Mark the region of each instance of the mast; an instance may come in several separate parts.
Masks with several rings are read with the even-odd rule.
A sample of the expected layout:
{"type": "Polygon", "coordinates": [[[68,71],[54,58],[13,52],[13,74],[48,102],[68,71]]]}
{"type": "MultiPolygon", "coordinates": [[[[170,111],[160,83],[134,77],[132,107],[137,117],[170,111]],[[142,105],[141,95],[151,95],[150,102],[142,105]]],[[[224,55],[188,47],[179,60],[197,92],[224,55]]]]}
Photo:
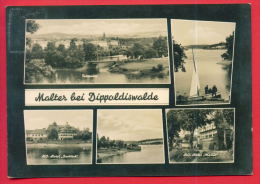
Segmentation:
{"type": "Polygon", "coordinates": [[[199,95],[200,86],[199,82],[199,78],[197,64],[195,59],[194,56],[193,47],[192,49],[192,53],[193,67],[192,82],[191,80],[190,96],[193,97],[198,97],[199,95]]]}

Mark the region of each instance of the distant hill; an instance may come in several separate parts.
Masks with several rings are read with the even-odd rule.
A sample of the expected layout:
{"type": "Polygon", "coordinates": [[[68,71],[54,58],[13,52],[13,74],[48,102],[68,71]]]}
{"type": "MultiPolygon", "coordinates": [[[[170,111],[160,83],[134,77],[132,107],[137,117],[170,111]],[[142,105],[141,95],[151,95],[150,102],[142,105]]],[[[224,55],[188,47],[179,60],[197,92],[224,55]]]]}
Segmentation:
{"type": "Polygon", "coordinates": [[[35,34],[29,35],[27,36],[33,39],[36,39],[51,40],[69,39],[76,38],[81,39],[85,39],[83,38],[88,39],[93,38],[93,35],[82,35],[74,34],[58,33],[47,33],[45,34],[38,34],[40,35],[35,34]]]}
{"type": "Polygon", "coordinates": [[[192,49],[190,48],[197,49],[225,49],[225,44],[224,42],[220,42],[220,43],[208,45],[205,44],[201,45],[192,45],[184,46],[185,49],[192,49]]]}
{"type": "MultiPolygon", "coordinates": [[[[53,40],[68,39],[76,38],[79,39],[95,39],[100,38],[103,36],[99,34],[95,34],[89,35],[91,34],[86,35],[80,34],[72,34],[60,33],[56,32],[56,33],[36,34],[29,35],[27,36],[33,39],[53,40]]],[[[157,32],[145,32],[145,33],[127,34],[123,34],[119,35],[115,34],[107,34],[106,36],[107,38],[111,37],[128,38],[146,38],[159,37],[161,34],[157,32]]],[[[166,32],[162,34],[162,36],[166,36],[167,35],[166,32]]]]}
{"type": "Polygon", "coordinates": [[[163,142],[163,138],[155,138],[151,139],[147,139],[136,141],[124,141],[125,143],[130,144],[136,144],[147,145],[158,144],[162,144],[163,142]]]}
{"type": "Polygon", "coordinates": [[[138,141],[139,144],[162,144],[163,142],[163,138],[156,138],[154,139],[147,139],[138,141]]]}

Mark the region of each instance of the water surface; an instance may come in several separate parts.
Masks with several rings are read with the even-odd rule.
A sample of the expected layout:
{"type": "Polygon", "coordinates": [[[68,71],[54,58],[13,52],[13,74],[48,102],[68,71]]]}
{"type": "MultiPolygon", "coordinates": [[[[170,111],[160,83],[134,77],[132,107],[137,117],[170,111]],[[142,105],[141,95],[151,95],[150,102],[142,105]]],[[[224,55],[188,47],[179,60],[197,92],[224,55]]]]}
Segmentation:
{"type": "MultiPolygon", "coordinates": [[[[230,90],[230,81],[231,77],[229,72],[227,68],[229,62],[231,61],[226,61],[221,58],[221,56],[226,50],[214,50],[194,49],[194,55],[196,62],[197,60],[198,69],[200,84],[200,94],[204,95],[204,88],[207,84],[211,89],[215,85],[217,86],[218,92],[220,92],[223,99],[229,100],[230,90]]],[[[186,55],[187,55],[187,59],[185,59],[185,64],[186,72],[179,71],[175,73],[175,78],[176,96],[180,95],[189,96],[191,82],[192,74],[193,70],[192,53],[191,49],[185,51],[186,55]]]]}
{"type": "Polygon", "coordinates": [[[52,164],[65,164],[63,165],[70,164],[90,164],[91,162],[91,146],[83,146],[85,147],[79,146],[72,146],[62,145],[64,146],[59,146],[55,147],[51,146],[37,147],[39,146],[33,147],[34,146],[27,147],[27,164],[30,165],[52,164]]]}
{"type": "Polygon", "coordinates": [[[156,163],[163,163],[165,162],[164,157],[164,146],[162,145],[141,145],[141,151],[128,152],[124,154],[111,157],[104,159],[102,159],[102,163],[123,164],[140,164],[145,163],[149,164],[156,163]]]}

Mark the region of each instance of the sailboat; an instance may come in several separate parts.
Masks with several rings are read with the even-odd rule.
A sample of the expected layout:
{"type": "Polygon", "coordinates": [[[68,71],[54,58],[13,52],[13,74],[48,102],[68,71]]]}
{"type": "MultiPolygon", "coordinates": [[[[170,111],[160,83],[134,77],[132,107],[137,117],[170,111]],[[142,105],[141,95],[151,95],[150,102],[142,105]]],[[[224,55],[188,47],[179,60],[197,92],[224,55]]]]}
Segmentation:
{"type": "Polygon", "coordinates": [[[204,97],[202,96],[200,96],[200,83],[199,79],[198,66],[196,61],[194,57],[193,47],[192,50],[192,58],[193,66],[192,64],[193,70],[193,72],[192,77],[190,90],[189,99],[190,100],[194,101],[195,100],[204,100],[204,97]]]}
{"type": "Polygon", "coordinates": [[[195,59],[193,49],[192,47],[192,58],[193,66],[192,64],[193,70],[192,78],[191,82],[190,93],[188,99],[190,101],[202,101],[206,100],[213,101],[223,101],[225,100],[221,98],[221,94],[219,93],[215,96],[213,98],[211,94],[205,94],[205,96],[201,95],[200,94],[200,84],[198,68],[197,61],[195,59]]]}

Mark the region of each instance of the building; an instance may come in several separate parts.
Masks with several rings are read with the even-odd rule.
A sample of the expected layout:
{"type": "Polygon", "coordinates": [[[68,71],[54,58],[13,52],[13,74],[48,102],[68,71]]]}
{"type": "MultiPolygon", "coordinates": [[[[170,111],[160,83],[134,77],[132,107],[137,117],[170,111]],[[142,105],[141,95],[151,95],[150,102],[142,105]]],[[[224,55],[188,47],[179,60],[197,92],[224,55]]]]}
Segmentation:
{"type": "Polygon", "coordinates": [[[199,127],[197,131],[198,131],[197,140],[198,138],[198,144],[200,144],[202,148],[203,149],[207,150],[210,149],[210,148],[212,144],[212,148],[211,149],[215,150],[218,149],[218,145],[217,130],[215,125],[213,124],[215,123],[210,123],[212,124],[208,124],[202,127],[199,127]]]}
{"type": "Polygon", "coordinates": [[[104,49],[108,49],[109,47],[109,45],[107,41],[99,40],[93,40],[95,41],[91,41],[89,42],[95,45],[97,45],[104,48],[104,49]]]}
{"type": "Polygon", "coordinates": [[[62,126],[63,125],[59,126],[58,134],[58,138],[59,140],[72,139],[77,135],[78,131],[77,129],[69,125],[67,121],[66,125],[62,126]]]}
{"type": "MultiPolygon", "coordinates": [[[[79,131],[78,129],[70,125],[69,125],[68,121],[65,125],[57,125],[57,123],[55,122],[48,127],[53,126],[51,127],[57,130],[58,138],[58,140],[74,139],[74,137],[78,135],[79,131]]],[[[26,130],[26,139],[29,141],[34,141],[43,140],[48,138],[48,130],[45,128],[41,129],[29,130],[26,130]]]]}
{"type": "Polygon", "coordinates": [[[32,39],[31,41],[31,45],[38,44],[44,49],[45,48],[46,48],[49,41],[44,39],[32,39]]]}
{"type": "Polygon", "coordinates": [[[107,43],[111,46],[115,46],[113,47],[119,46],[119,42],[116,40],[111,40],[107,43]]]}
{"type": "MultiPolygon", "coordinates": [[[[55,40],[39,39],[31,39],[31,45],[38,44],[44,49],[47,47],[48,42],[54,42],[55,46],[58,47],[60,45],[64,45],[65,48],[69,48],[70,46],[71,39],[65,39],[55,40]]],[[[75,42],[77,46],[82,45],[83,45],[83,41],[81,40],[76,40],[76,42],[75,42]]]]}
{"type": "Polygon", "coordinates": [[[198,133],[197,137],[198,143],[201,147],[201,149],[206,150],[217,150],[221,149],[221,145],[220,140],[223,142],[226,142],[227,145],[226,146],[227,148],[232,147],[232,143],[233,144],[231,140],[233,140],[233,128],[231,127],[220,129],[218,131],[214,123],[210,123],[212,124],[208,124],[202,127],[199,127],[197,131],[198,131],[198,133]],[[218,137],[219,135],[217,134],[220,134],[220,137],[218,137]],[[217,132],[220,131],[219,133],[217,132]]]}
{"type": "Polygon", "coordinates": [[[115,47],[119,46],[119,42],[116,40],[93,40],[95,41],[91,41],[89,42],[95,45],[97,45],[105,49],[109,49],[111,47],[115,47]]]}
{"type": "Polygon", "coordinates": [[[26,130],[26,138],[29,140],[42,140],[47,139],[47,131],[44,127],[44,129],[28,130],[26,130]]]}

